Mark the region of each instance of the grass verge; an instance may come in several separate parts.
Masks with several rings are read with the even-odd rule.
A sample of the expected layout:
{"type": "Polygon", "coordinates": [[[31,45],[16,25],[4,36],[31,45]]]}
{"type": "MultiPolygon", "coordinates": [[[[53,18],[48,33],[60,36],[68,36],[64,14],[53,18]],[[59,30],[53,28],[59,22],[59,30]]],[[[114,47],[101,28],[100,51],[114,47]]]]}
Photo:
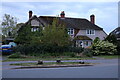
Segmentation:
{"type": "Polygon", "coordinates": [[[97,56],[94,56],[98,58],[109,59],[115,59],[119,57],[120,57],[120,55],[101,55],[97,56]]]}
{"type": "MultiPolygon", "coordinates": [[[[22,66],[49,66],[54,65],[52,66],[59,65],[80,65],[80,63],[78,62],[63,62],[59,63],[53,62],[43,62],[45,63],[40,65],[39,63],[39,65],[36,63],[14,63],[9,65],[22,66]]],[[[86,64],[92,64],[90,63],[83,63],[86,64]]]]}
{"type": "Polygon", "coordinates": [[[103,59],[118,59],[116,58],[120,57],[120,55],[98,55],[100,56],[88,57],[48,57],[44,58],[38,57],[33,57],[29,56],[31,57],[21,58],[7,58],[7,59],[2,61],[2,62],[15,61],[36,61],[40,60],[47,61],[53,61],[58,59],[65,60],[81,60],[79,59],[84,60],[90,60],[103,59]]]}
{"type": "Polygon", "coordinates": [[[54,58],[50,57],[52,58],[48,58],[34,57],[29,57],[27,58],[9,58],[5,60],[3,60],[3,62],[14,61],[35,61],[42,60],[47,61],[51,61],[59,59],[64,60],[78,60],[80,59],[85,60],[90,59],[94,59],[96,58],[88,57],[76,57],[72,58],[74,57],[70,58],[72,57],[59,58],[55,57],[54,58]]]}

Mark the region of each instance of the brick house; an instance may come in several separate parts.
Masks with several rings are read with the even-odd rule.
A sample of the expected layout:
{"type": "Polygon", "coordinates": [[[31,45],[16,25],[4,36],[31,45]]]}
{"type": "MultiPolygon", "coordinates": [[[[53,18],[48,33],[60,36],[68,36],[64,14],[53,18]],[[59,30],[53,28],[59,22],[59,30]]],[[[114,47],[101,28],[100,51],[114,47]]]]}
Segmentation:
{"type": "MultiPolygon", "coordinates": [[[[91,45],[93,40],[97,37],[99,37],[102,41],[107,35],[103,29],[104,28],[98,27],[100,26],[95,25],[95,16],[93,15],[90,16],[90,21],[86,19],[80,18],[75,18],[65,17],[65,13],[63,10],[60,15],[61,16],[56,18],[58,18],[60,22],[65,23],[65,27],[68,29],[68,33],[75,42],[75,46],[78,47],[83,46],[81,47],[85,47],[85,48],[90,46],[91,45]]],[[[41,26],[44,30],[45,25],[49,25],[52,24],[53,19],[57,17],[51,16],[41,16],[37,17],[35,14],[34,16],[32,11],[29,11],[29,19],[23,26],[27,25],[25,24],[29,24],[33,27],[31,27],[31,32],[37,31],[39,30],[39,26],[41,26]]]]}

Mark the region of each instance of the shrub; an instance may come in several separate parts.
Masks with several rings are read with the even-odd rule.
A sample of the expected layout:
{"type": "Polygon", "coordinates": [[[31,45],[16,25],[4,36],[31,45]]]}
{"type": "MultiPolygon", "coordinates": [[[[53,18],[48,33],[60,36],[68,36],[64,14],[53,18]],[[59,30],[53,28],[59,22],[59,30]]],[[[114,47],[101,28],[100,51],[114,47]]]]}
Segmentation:
{"type": "Polygon", "coordinates": [[[105,41],[107,41],[111,43],[112,43],[117,46],[116,50],[117,48],[117,53],[114,54],[118,54],[119,56],[120,52],[120,41],[116,39],[118,38],[114,35],[116,34],[109,34],[105,39],[105,41]]]}
{"type": "Polygon", "coordinates": [[[117,44],[117,54],[120,55],[120,41],[118,41],[117,44]]]}
{"type": "Polygon", "coordinates": [[[77,55],[74,53],[70,53],[70,55],[69,53],[70,57],[75,57],[77,55]]]}
{"type": "Polygon", "coordinates": [[[116,49],[117,45],[116,47],[113,43],[109,43],[108,41],[100,41],[96,43],[93,43],[92,48],[93,55],[98,55],[105,54],[103,55],[110,54],[115,54],[117,50],[116,49]]]}
{"type": "Polygon", "coordinates": [[[85,48],[79,47],[69,47],[68,50],[70,52],[81,53],[84,49],[85,48]]]}
{"type": "MultiPolygon", "coordinates": [[[[13,49],[13,51],[18,52],[22,53],[20,54],[29,55],[39,55],[44,54],[45,56],[47,52],[48,55],[48,53],[52,56],[56,56],[65,55],[62,53],[67,52],[80,53],[83,51],[83,48],[79,47],[80,48],[74,47],[63,46],[49,45],[38,45],[35,44],[31,45],[20,45],[13,49]]],[[[72,53],[71,55],[73,55],[72,53]]]]}
{"type": "Polygon", "coordinates": [[[81,53],[84,55],[88,57],[92,57],[92,49],[90,48],[85,48],[83,52],[81,53]]]}

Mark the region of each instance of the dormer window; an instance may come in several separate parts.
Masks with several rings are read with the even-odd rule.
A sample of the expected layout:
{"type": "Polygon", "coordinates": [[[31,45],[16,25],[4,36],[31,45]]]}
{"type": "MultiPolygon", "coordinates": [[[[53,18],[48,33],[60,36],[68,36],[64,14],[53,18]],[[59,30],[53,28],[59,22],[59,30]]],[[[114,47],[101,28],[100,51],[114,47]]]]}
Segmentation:
{"type": "Polygon", "coordinates": [[[86,30],[86,34],[89,35],[95,35],[95,30],[91,29],[87,29],[89,30],[86,30]]]}
{"type": "Polygon", "coordinates": [[[70,35],[74,35],[74,29],[72,28],[68,28],[68,34],[70,35]]]}

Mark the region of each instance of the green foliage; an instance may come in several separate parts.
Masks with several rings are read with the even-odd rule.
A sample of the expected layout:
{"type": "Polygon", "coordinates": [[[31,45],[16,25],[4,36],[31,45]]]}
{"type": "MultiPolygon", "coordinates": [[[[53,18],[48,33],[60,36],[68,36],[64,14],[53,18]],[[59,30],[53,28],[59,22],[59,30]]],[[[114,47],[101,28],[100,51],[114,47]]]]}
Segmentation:
{"type": "Polygon", "coordinates": [[[15,42],[17,42],[21,44],[28,44],[33,45],[31,44],[47,45],[45,46],[51,45],[62,46],[66,46],[70,45],[70,41],[71,43],[70,39],[69,35],[68,35],[65,27],[63,27],[65,26],[58,23],[58,19],[56,19],[58,18],[54,19],[52,25],[47,25],[44,29],[43,31],[41,25],[40,28],[39,26],[40,30],[41,31],[31,32],[31,27],[30,25],[22,26],[19,31],[18,34],[19,35],[15,38],[15,42]]]}
{"type": "Polygon", "coordinates": [[[74,47],[62,46],[49,45],[45,46],[47,45],[40,45],[35,44],[31,45],[20,45],[14,48],[13,51],[18,52],[22,53],[20,54],[29,55],[39,55],[48,53],[52,56],[57,56],[61,55],[65,52],[69,52],[80,53],[83,51],[83,48],[79,47],[79,48],[74,47]]]}
{"type": "Polygon", "coordinates": [[[70,58],[71,57],[75,57],[76,55],[76,54],[72,52],[73,53],[69,53],[70,58]]]}
{"type": "MultiPolygon", "coordinates": [[[[64,25],[63,24],[59,24],[59,20],[57,19],[58,18],[54,19],[52,24],[50,25],[45,26],[44,30],[43,31],[41,26],[40,28],[39,26],[40,30],[41,31],[31,32],[31,27],[30,25],[24,26],[22,26],[18,33],[18,35],[15,40],[15,42],[17,42],[23,45],[20,45],[15,48],[14,49],[15,52],[20,52],[21,54],[28,55],[33,55],[37,56],[37,55],[41,56],[41,54],[48,55],[48,54],[52,56],[56,56],[65,55],[62,53],[66,52],[70,52],[79,53],[83,51],[83,48],[79,47],[79,48],[74,47],[70,47],[71,43],[71,40],[64,25]]],[[[72,53],[69,55],[74,56],[76,55],[72,53]]]]}
{"type": "Polygon", "coordinates": [[[94,43],[96,43],[100,41],[100,38],[98,37],[96,37],[93,42],[94,43]]]}
{"type": "Polygon", "coordinates": [[[21,27],[21,29],[18,33],[18,35],[15,39],[15,40],[13,41],[18,42],[21,44],[29,44],[31,39],[31,30],[30,32],[31,28],[28,24],[27,26],[21,27]]]}
{"type": "Polygon", "coordinates": [[[117,39],[115,35],[109,34],[111,35],[108,35],[105,39],[105,41],[109,41],[110,43],[117,44],[117,39]]]}
{"type": "Polygon", "coordinates": [[[3,35],[9,37],[7,36],[14,37],[16,35],[17,29],[16,31],[17,26],[16,28],[17,22],[17,18],[16,17],[12,17],[12,16],[8,14],[4,14],[3,19],[1,24],[2,28],[2,31],[3,35]]]}
{"type": "Polygon", "coordinates": [[[12,54],[7,57],[9,58],[25,58],[25,56],[22,56],[20,52],[19,52],[12,54]]]}
{"type": "Polygon", "coordinates": [[[92,49],[90,48],[85,48],[82,53],[84,55],[88,57],[92,57],[93,56],[92,53],[92,49]]]}
{"type": "Polygon", "coordinates": [[[98,55],[105,54],[103,55],[108,54],[115,54],[116,53],[116,49],[117,45],[116,47],[113,43],[109,43],[108,41],[100,41],[96,43],[93,43],[92,48],[93,55],[98,55]]]}
{"type": "Polygon", "coordinates": [[[67,33],[66,29],[64,25],[57,23],[60,21],[57,19],[58,18],[54,19],[52,25],[50,25],[46,26],[44,30],[42,32],[43,34],[41,38],[42,43],[46,44],[47,45],[53,45],[62,46],[66,46],[70,44],[70,38],[68,34],[67,33]]]}
{"type": "Polygon", "coordinates": [[[119,54],[120,56],[120,41],[118,41],[117,44],[117,54],[119,54]]]}
{"type": "Polygon", "coordinates": [[[111,43],[112,43],[117,46],[117,53],[115,54],[120,54],[120,41],[117,41],[117,39],[115,35],[114,34],[110,34],[106,37],[105,41],[107,41],[111,43]]]}
{"type": "MultiPolygon", "coordinates": [[[[20,44],[24,44],[22,45],[27,44],[31,44],[34,43],[32,44],[36,43],[36,45],[38,41],[40,41],[39,37],[42,35],[41,30],[39,31],[33,32],[31,32],[31,26],[29,25],[25,25],[27,26],[22,26],[20,30],[19,29],[18,34],[14,41],[20,44]]],[[[40,29],[41,29],[41,27],[39,27],[40,29]]]]}

